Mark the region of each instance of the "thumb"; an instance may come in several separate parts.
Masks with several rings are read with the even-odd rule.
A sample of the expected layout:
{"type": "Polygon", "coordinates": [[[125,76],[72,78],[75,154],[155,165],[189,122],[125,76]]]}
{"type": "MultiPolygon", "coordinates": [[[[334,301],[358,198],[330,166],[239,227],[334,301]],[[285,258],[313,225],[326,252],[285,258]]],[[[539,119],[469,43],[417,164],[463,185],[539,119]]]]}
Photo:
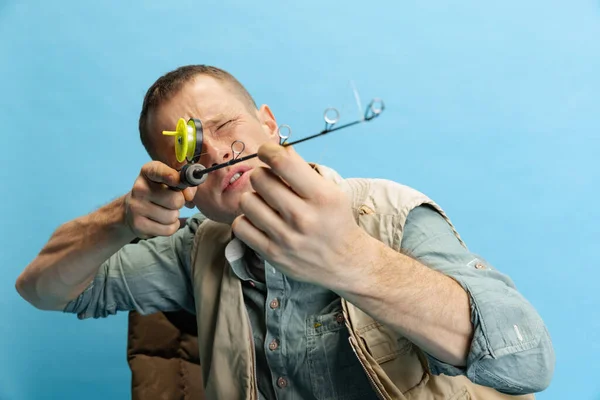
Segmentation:
{"type": "Polygon", "coordinates": [[[195,187],[188,187],[183,190],[183,194],[186,201],[186,203],[193,202],[193,200],[196,194],[197,188],[197,187],[193,186],[195,187]]]}

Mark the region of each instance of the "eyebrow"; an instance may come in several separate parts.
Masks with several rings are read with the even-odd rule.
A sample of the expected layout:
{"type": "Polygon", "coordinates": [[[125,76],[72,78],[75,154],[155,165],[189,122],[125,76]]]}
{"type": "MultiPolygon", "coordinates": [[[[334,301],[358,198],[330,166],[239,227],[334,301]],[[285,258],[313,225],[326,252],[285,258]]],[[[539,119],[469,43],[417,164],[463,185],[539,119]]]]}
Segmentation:
{"type": "Polygon", "coordinates": [[[220,113],[208,119],[201,119],[203,125],[206,126],[213,126],[225,119],[228,118],[226,114],[222,113],[220,113]]]}

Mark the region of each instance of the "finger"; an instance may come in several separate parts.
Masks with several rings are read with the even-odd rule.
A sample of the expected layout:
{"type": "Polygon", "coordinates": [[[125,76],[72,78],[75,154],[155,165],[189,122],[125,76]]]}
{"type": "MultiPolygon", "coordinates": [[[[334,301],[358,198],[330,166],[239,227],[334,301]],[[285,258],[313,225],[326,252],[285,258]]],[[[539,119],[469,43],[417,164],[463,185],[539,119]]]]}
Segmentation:
{"type": "Polygon", "coordinates": [[[269,237],[263,232],[256,227],[243,215],[237,217],[232,224],[232,229],[235,235],[239,239],[264,258],[268,258],[267,255],[272,246],[269,237]]]}
{"type": "Polygon", "coordinates": [[[193,202],[195,196],[197,191],[197,187],[189,187],[185,189],[182,192],[184,196],[186,202],[193,202]]]}
{"type": "Polygon", "coordinates": [[[278,214],[256,193],[248,192],[243,194],[240,200],[240,208],[250,223],[263,232],[269,237],[274,239],[279,238],[284,236],[286,225],[279,214],[278,214]]]}
{"type": "Polygon", "coordinates": [[[179,214],[180,214],[178,210],[170,210],[158,205],[148,203],[145,209],[140,214],[145,217],[159,224],[166,225],[170,225],[176,223],[179,219],[179,214]]]}
{"type": "Polygon", "coordinates": [[[264,167],[255,167],[251,173],[250,178],[251,184],[253,188],[267,204],[281,214],[284,219],[288,221],[294,215],[304,206],[303,201],[292,189],[268,168],[264,167]]]}
{"type": "Polygon", "coordinates": [[[159,184],[151,181],[146,181],[149,189],[147,194],[145,197],[148,201],[158,206],[163,207],[168,210],[180,210],[185,204],[186,200],[183,192],[171,190],[171,189],[163,184],[159,184]]]}
{"type": "Polygon", "coordinates": [[[139,199],[133,196],[127,201],[127,206],[133,216],[138,216],[150,219],[158,223],[165,224],[172,224],[179,218],[179,209],[168,209],[160,205],[155,204],[145,199],[139,199]]]}
{"type": "Polygon", "coordinates": [[[170,236],[174,234],[179,229],[181,225],[179,221],[169,224],[165,224],[159,223],[149,218],[140,216],[134,223],[135,229],[143,233],[143,235],[147,237],[158,236],[170,236]]]}
{"type": "Polygon", "coordinates": [[[176,187],[180,183],[179,176],[179,172],[163,163],[157,161],[153,161],[146,164],[142,167],[141,174],[147,178],[150,181],[157,183],[162,183],[167,185],[171,187],[176,187]]]}
{"type": "Polygon", "coordinates": [[[148,238],[154,236],[170,236],[178,230],[180,226],[179,220],[170,224],[164,224],[154,221],[154,220],[143,215],[132,211],[126,213],[126,218],[127,224],[136,235],[141,238],[148,238]]]}
{"type": "Polygon", "coordinates": [[[272,169],[274,173],[283,179],[289,184],[293,191],[304,198],[310,198],[318,193],[320,189],[320,183],[324,182],[322,177],[304,160],[290,146],[284,147],[270,142],[261,146],[258,151],[258,157],[272,169]]]}

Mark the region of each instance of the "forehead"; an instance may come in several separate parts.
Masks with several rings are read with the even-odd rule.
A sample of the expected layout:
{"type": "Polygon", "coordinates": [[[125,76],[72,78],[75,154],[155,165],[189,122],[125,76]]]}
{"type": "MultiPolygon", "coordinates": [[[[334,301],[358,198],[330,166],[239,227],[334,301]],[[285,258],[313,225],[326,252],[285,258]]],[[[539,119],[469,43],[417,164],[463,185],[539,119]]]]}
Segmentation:
{"type": "Polygon", "coordinates": [[[198,118],[206,122],[219,118],[221,114],[228,113],[239,109],[243,105],[239,98],[234,93],[229,83],[215,79],[209,76],[199,75],[183,85],[181,89],[170,98],[164,101],[149,113],[153,120],[148,122],[159,123],[170,123],[174,125],[179,118],[189,119],[190,118],[198,118]]]}

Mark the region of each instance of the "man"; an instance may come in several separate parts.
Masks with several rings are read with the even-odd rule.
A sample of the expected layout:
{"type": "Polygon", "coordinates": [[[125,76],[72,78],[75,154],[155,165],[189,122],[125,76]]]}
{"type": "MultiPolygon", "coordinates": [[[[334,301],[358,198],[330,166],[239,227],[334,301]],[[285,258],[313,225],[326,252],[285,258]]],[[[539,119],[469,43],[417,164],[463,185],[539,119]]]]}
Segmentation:
{"type": "Polygon", "coordinates": [[[136,310],[143,314],[184,309],[197,315],[200,356],[207,398],[296,398],[359,399],[378,398],[443,399],[501,399],[541,391],[549,385],[554,369],[554,352],[544,323],[531,305],[518,293],[511,280],[468,251],[441,208],[421,193],[390,181],[367,179],[344,179],[327,167],[307,163],[290,147],[280,147],[276,119],[267,105],[257,108],[251,96],[235,78],[217,67],[185,66],[162,76],[147,92],[140,117],[140,136],[153,161],[143,166],[129,193],[94,212],[62,225],[17,280],[17,291],[36,308],[76,313],[82,319],[104,317],[122,310],[136,310]],[[259,157],[210,173],[205,183],[177,192],[179,162],[175,159],[173,139],[160,133],[172,129],[181,117],[201,119],[204,129],[203,165],[210,166],[232,159],[231,142],[243,140],[246,154],[258,152],[259,157]],[[179,210],[185,205],[201,210],[179,230],[179,210]],[[145,239],[136,244],[127,244],[137,237],[145,239]]]}

